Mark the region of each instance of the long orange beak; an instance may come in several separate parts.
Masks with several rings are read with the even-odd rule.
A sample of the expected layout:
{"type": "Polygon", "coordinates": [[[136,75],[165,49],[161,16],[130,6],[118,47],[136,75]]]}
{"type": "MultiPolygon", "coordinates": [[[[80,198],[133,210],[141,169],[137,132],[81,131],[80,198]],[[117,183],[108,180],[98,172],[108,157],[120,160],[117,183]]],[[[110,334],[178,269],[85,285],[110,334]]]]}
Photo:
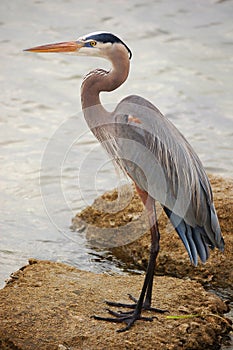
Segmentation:
{"type": "Polygon", "coordinates": [[[25,51],[36,52],[40,53],[49,52],[74,52],[79,50],[84,45],[82,42],[78,41],[68,41],[70,42],[65,42],[50,44],[38,46],[23,50],[25,51]]]}

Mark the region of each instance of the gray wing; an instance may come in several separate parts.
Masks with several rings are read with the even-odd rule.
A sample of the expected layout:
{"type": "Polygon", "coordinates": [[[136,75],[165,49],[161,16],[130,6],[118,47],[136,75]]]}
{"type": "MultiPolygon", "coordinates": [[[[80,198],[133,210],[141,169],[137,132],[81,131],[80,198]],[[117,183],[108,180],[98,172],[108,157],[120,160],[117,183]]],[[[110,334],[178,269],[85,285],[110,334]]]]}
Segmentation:
{"type": "Polygon", "coordinates": [[[197,265],[198,254],[204,263],[209,256],[208,247],[212,248],[217,247],[223,251],[224,243],[214,205],[210,183],[203,167],[198,157],[188,142],[170,121],[160,113],[158,109],[148,101],[138,96],[129,96],[120,102],[114,113],[114,127],[110,127],[111,141],[107,150],[121,167],[125,170],[138,186],[152,197],[160,202],[183,242],[193,263],[197,265]]]}

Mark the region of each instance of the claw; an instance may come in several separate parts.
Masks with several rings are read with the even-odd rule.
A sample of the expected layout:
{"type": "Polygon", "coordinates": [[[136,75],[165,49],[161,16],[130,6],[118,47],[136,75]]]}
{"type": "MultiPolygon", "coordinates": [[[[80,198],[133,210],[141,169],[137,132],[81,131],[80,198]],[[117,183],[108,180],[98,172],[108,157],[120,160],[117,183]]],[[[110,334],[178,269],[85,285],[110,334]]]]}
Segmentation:
{"type": "MultiPolygon", "coordinates": [[[[133,309],[135,309],[137,305],[137,299],[130,294],[128,294],[129,299],[133,301],[134,303],[132,304],[122,303],[110,301],[105,301],[105,302],[108,306],[119,307],[133,309]]],[[[164,310],[156,308],[151,307],[151,306],[144,303],[142,307],[143,310],[151,311],[153,312],[160,313],[164,313],[168,312],[169,314],[169,310],[164,310]]]]}
{"type": "Polygon", "coordinates": [[[95,315],[91,317],[95,318],[93,319],[100,320],[109,322],[120,323],[126,323],[126,327],[120,328],[122,329],[117,330],[117,332],[123,332],[130,329],[133,324],[134,324],[136,320],[142,320],[152,322],[154,317],[147,317],[141,316],[135,313],[134,313],[130,315],[127,313],[118,313],[108,309],[108,312],[115,317],[104,317],[95,315]]]}
{"type": "Polygon", "coordinates": [[[128,308],[135,309],[136,304],[128,304],[116,302],[109,301],[105,301],[106,304],[110,306],[119,307],[128,308]]]}
{"type": "MultiPolygon", "coordinates": [[[[117,330],[117,332],[123,332],[130,329],[135,322],[136,320],[153,321],[154,318],[158,319],[157,318],[156,316],[151,317],[147,317],[141,316],[141,309],[139,313],[139,310],[137,308],[137,300],[130,294],[128,294],[129,298],[135,303],[131,304],[127,304],[109,301],[105,301],[107,305],[115,307],[129,308],[134,310],[130,311],[120,311],[122,310],[117,311],[117,312],[107,308],[106,310],[109,314],[113,316],[114,317],[105,317],[95,315],[91,317],[95,318],[93,319],[100,320],[109,322],[120,323],[126,323],[126,327],[117,330]]],[[[169,312],[166,310],[162,310],[155,308],[150,307],[150,305],[146,305],[145,302],[142,308],[143,309],[149,311],[151,311],[160,313],[169,312]]]]}
{"type": "Polygon", "coordinates": [[[134,297],[129,293],[128,294],[129,299],[133,301],[135,303],[137,303],[137,299],[134,297]]]}

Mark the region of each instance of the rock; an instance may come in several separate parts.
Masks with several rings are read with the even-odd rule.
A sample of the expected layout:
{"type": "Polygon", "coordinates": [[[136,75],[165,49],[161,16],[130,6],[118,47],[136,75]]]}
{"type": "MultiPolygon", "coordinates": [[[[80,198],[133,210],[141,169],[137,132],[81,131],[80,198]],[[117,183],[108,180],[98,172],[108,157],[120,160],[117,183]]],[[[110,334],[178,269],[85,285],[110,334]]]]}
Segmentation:
{"type": "MultiPolygon", "coordinates": [[[[226,245],[225,254],[214,251],[207,263],[196,268],[192,267],[181,241],[171,228],[158,208],[161,237],[161,249],[156,270],[157,274],[166,274],[174,277],[156,276],[152,304],[159,308],[171,310],[169,314],[157,314],[153,322],[137,321],[132,330],[122,333],[115,332],[121,325],[91,319],[92,314],[107,315],[104,299],[127,302],[127,292],[138,297],[143,281],[143,275],[119,276],[85,272],[64,264],[31,259],[28,265],[13,273],[4,289],[0,290],[0,350],[7,350],[89,350],[134,349],[158,349],[163,350],[196,349],[218,349],[222,339],[232,328],[228,319],[223,316],[228,310],[228,306],[217,296],[204,290],[203,286],[222,287],[232,293],[233,241],[232,231],[233,181],[211,176],[216,207],[226,245]]],[[[76,216],[73,221],[73,229],[84,233],[92,246],[107,248],[130,267],[146,268],[150,242],[146,214],[140,201],[134,190],[128,191],[114,191],[105,194],[96,200],[92,206],[87,208],[76,216]]],[[[145,315],[153,315],[148,312],[144,312],[145,315]]]]}
{"type": "MultiPolygon", "coordinates": [[[[91,246],[96,247],[106,247],[120,260],[130,268],[146,269],[149,255],[150,237],[148,230],[147,217],[140,199],[135,191],[120,191],[120,200],[118,200],[118,192],[115,190],[107,193],[96,199],[92,206],[86,208],[73,219],[72,226],[74,230],[78,229],[80,225],[85,226],[85,230],[86,236],[91,246]],[[108,223],[115,221],[114,227],[108,223]],[[119,201],[122,205],[119,209],[119,201]]],[[[206,264],[200,264],[196,267],[192,266],[187,253],[182,243],[177,234],[168,222],[168,220],[158,205],[157,210],[159,218],[159,227],[161,235],[160,252],[157,261],[156,274],[161,275],[167,275],[181,278],[188,277],[199,281],[204,285],[221,288],[224,288],[233,300],[232,288],[233,274],[233,237],[232,233],[233,225],[233,180],[214,176],[209,176],[212,186],[214,196],[214,200],[226,246],[224,254],[216,250],[210,252],[210,257],[206,264]]]]}
{"type": "MultiPolygon", "coordinates": [[[[143,275],[124,276],[101,274],[96,274],[85,272],[64,264],[45,261],[39,261],[32,259],[30,264],[20,269],[0,292],[0,350],[38,350],[89,350],[134,349],[151,349],[172,350],[187,349],[212,349],[217,347],[223,337],[231,328],[228,321],[223,315],[228,309],[225,303],[213,294],[206,292],[198,282],[190,280],[183,280],[171,277],[155,277],[153,305],[160,308],[170,310],[169,314],[156,314],[156,318],[151,322],[137,321],[132,330],[122,333],[117,333],[116,330],[120,328],[119,324],[103,322],[91,318],[92,314],[106,315],[105,299],[126,302],[128,292],[138,297],[143,281],[143,275]],[[170,318],[174,315],[180,315],[184,318],[170,318]]],[[[143,313],[147,315],[152,315],[148,312],[143,313]]]]}

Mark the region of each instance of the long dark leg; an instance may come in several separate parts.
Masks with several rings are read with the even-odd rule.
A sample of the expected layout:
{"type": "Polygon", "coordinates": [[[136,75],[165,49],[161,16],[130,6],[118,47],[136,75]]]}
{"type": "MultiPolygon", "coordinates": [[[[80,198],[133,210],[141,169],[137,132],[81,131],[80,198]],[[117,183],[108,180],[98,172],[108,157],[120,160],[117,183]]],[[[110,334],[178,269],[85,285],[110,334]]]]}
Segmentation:
{"type": "Polygon", "coordinates": [[[147,209],[148,211],[148,215],[150,227],[151,237],[150,259],[149,261],[147,270],[150,275],[146,293],[146,299],[145,297],[144,307],[146,308],[150,308],[151,304],[152,294],[153,282],[156,259],[159,251],[159,244],[160,236],[159,232],[157,219],[155,205],[154,201],[153,201],[149,198],[146,204],[147,209]]]}
{"type": "Polygon", "coordinates": [[[119,313],[108,310],[110,314],[114,316],[114,318],[110,317],[106,317],[94,316],[95,319],[118,323],[119,322],[125,322],[127,326],[118,331],[124,331],[129,329],[133,325],[136,320],[141,319],[149,321],[153,321],[153,317],[142,317],[141,314],[142,309],[161,312],[165,312],[165,311],[153,308],[151,308],[151,303],[154,271],[156,259],[159,251],[159,238],[160,238],[156,216],[154,201],[152,198],[148,197],[146,203],[146,207],[148,211],[148,215],[149,219],[151,235],[151,245],[150,256],[145,278],[138,302],[131,295],[130,298],[135,301],[135,304],[125,304],[113,302],[107,302],[107,304],[112,306],[133,308],[135,311],[127,312],[119,312],[119,313]]]}
{"type": "Polygon", "coordinates": [[[149,309],[151,305],[152,291],[153,285],[153,281],[155,266],[156,259],[159,251],[159,241],[160,237],[157,223],[155,210],[154,203],[150,203],[150,207],[151,208],[147,208],[148,210],[149,221],[150,225],[151,239],[151,243],[150,256],[148,264],[145,278],[144,282],[139,299],[138,300],[135,310],[138,314],[141,314],[142,307],[146,309],[149,309]],[[153,207],[152,209],[151,207],[152,205],[153,207]]]}
{"type": "Polygon", "coordinates": [[[125,307],[134,308],[140,307],[141,302],[141,298],[145,299],[143,305],[143,309],[148,309],[156,311],[162,311],[160,310],[151,308],[152,291],[153,285],[153,281],[155,266],[156,259],[159,251],[159,244],[160,236],[158,228],[155,205],[154,201],[151,197],[147,197],[145,205],[147,209],[151,235],[151,243],[150,256],[149,260],[146,274],[144,282],[142,289],[141,294],[138,301],[130,295],[130,299],[131,299],[138,304],[124,304],[112,302],[107,302],[108,305],[125,307]],[[144,296],[146,292],[146,297],[144,296]]]}

